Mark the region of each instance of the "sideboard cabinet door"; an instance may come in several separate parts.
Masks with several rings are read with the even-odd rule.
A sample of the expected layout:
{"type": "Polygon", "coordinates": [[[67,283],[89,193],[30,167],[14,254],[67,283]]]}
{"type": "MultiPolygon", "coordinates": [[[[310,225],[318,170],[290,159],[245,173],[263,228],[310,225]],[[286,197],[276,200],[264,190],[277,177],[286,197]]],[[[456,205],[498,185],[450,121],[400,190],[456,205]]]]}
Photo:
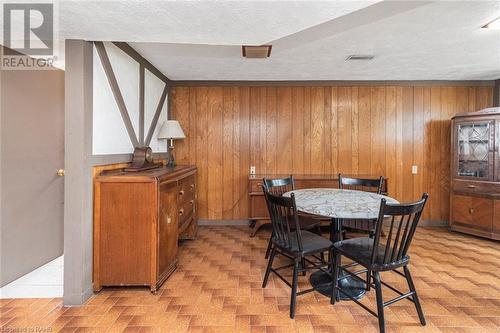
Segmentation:
{"type": "Polygon", "coordinates": [[[168,184],[160,184],[159,203],[159,222],[158,247],[158,279],[161,281],[169,275],[175,269],[177,261],[178,241],[178,225],[177,202],[177,194],[178,190],[175,182],[168,184]]]}

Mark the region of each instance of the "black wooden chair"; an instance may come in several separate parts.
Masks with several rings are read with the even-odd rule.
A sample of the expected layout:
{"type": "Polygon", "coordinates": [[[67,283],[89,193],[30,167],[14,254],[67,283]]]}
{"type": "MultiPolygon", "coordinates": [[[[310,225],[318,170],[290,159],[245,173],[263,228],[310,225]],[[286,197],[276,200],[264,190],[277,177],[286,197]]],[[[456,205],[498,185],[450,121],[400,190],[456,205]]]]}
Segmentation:
{"type": "Polygon", "coordinates": [[[272,247],[262,286],[264,288],[266,287],[270,273],[274,273],[291,288],[290,317],[294,319],[296,303],[296,296],[314,291],[314,288],[303,290],[297,293],[298,279],[298,274],[309,270],[320,269],[326,272],[331,276],[333,269],[332,263],[333,257],[332,249],[334,245],[329,240],[311,232],[301,230],[299,219],[296,207],[295,198],[293,194],[289,197],[279,196],[269,193],[263,185],[264,192],[269,211],[273,229],[272,247]],[[293,263],[276,268],[273,268],[273,261],[278,253],[293,260],[293,263]],[[291,283],[284,278],[278,271],[289,267],[293,267],[293,278],[291,283]],[[328,262],[316,255],[326,251],[329,251],[328,262]],[[308,262],[307,268],[302,264],[303,260],[308,262]],[[296,226],[292,231],[291,225],[296,226]]]}
{"type": "MultiPolygon", "coordinates": [[[[274,195],[282,196],[285,193],[291,191],[295,189],[295,182],[292,174],[290,177],[278,179],[271,179],[263,178],[263,186],[265,190],[274,195]]],[[[305,230],[312,231],[317,234],[321,236],[321,221],[310,216],[299,214],[299,223],[301,230],[305,230]]],[[[272,245],[272,235],[268,242],[268,246],[266,251],[265,258],[268,259],[270,254],[272,245]]],[[[291,230],[295,230],[295,224],[290,225],[291,230]]]]}
{"type": "Polygon", "coordinates": [[[382,200],[374,238],[365,237],[339,241],[334,244],[334,251],[335,255],[333,281],[336,282],[332,292],[331,301],[333,305],[338,298],[339,292],[347,296],[373,315],[378,317],[380,332],[385,332],[384,307],[406,298],[413,302],[416,308],[421,324],[426,325],[424,315],[408,267],[410,258],[407,254],[428,196],[426,192],[418,202],[406,204],[387,204],[384,198],[382,200]],[[376,289],[377,313],[351,296],[339,287],[338,280],[340,269],[359,280],[376,289]],[[405,293],[400,291],[386,283],[381,281],[380,272],[393,271],[406,278],[410,292],[405,293]],[[348,270],[353,265],[340,266],[341,256],[345,256],[366,269],[354,273],[348,270]],[[384,302],[382,295],[382,284],[399,295],[395,298],[384,302]],[[373,279],[374,283],[361,279],[358,275],[367,272],[373,279]],[[385,221],[388,225],[387,237],[381,238],[381,234],[385,221]],[[403,273],[396,269],[403,267],[403,273]]]}
{"type": "MultiPolygon", "coordinates": [[[[347,189],[358,190],[376,193],[381,194],[384,182],[384,178],[382,176],[377,179],[369,179],[357,178],[345,177],[341,175],[343,174],[338,174],[339,184],[339,189],[347,189]]],[[[376,220],[370,220],[344,219],[342,223],[344,230],[352,231],[360,233],[367,233],[373,236],[375,229],[376,220]]]]}

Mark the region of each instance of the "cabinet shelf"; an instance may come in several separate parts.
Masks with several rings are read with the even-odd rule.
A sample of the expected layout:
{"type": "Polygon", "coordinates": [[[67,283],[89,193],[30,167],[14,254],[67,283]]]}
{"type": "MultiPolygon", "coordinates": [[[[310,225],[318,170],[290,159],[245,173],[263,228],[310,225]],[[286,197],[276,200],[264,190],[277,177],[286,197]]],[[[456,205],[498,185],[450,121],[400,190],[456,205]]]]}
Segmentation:
{"type": "Polygon", "coordinates": [[[460,140],[457,142],[462,143],[478,143],[486,145],[490,144],[489,143],[489,141],[481,140],[460,140]]]}

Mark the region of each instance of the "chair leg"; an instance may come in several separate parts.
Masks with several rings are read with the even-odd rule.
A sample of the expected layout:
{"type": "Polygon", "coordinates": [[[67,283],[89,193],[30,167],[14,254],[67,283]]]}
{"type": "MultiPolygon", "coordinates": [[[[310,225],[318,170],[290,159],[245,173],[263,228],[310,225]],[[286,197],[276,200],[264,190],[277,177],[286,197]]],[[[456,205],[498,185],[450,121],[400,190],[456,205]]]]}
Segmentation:
{"type": "MultiPolygon", "coordinates": [[[[321,224],[318,224],[317,229],[316,227],[315,233],[320,236],[322,236],[321,224]]],[[[325,261],[325,257],[323,252],[321,252],[320,255],[320,257],[323,262],[325,261]]]]}
{"type": "Polygon", "coordinates": [[[268,263],[262,286],[262,288],[264,288],[266,287],[271,270],[274,258],[276,254],[276,250],[273,246],[271,252],[268,263]]]}
{"type": "Polygon", "coordinates": [[[420,321],[423,326],[427,325],[426,324],[425,318],[419,300],[413,281],[409,270],[407,266],[403,267],[406,279],[408,283],[409,288],[411,292],[414,292],[414,295],[412,296],[420,321]]]}
{"type": "Polygon", "coordinates": [[[272,245],[272,240],[273,236],[271,234],[271,237],[269,239],[267,248],[265,256],[265,259],[268,259],[271,251],[272,245]]]}
{"type": "Polygon", "coordinates": [[[335,254],[333,249],[332,249],[329,254],[329,255],[333,269],[332,270],[332,289],[331,300],[331,304],[335,304],[335,302],[339,299],[338,282],[341,260],[340,254],[336,253],[335,254]]]}
{"type": "Polygon", "coordinates": [[[290,305],[290,318],[294,318],[295,314],[296,302],[297,291],[298,281],[298,275],[299,267],[300,263],[298,258],[297,257],[294,261],[293,279],[292,282],[291,300],[290,305]]]}
{"type": "Polygon", "coordinates": [[[306,270],[305,272],[306,266],[306,262],[305,258],[302,258],[301,261],[301,267],[303,271],[302,271],[301,275],[304,276],[306,275],[306,270]]]}
{"type": "Polygon", "coordinates": [[[320,236],[322,236],[321,224],[318,224],[317,228],[316,226],[316,234],[320,236]]]}
{"type": "Polygon", "coordinates": [[[372,274],[371,270],[367,270],[366,283],[366,291],[370,291],[371,287],[370,288],[371,278],[371,272],[372,274]]]}
{"type": "Polygon", "coordinates": [[[380,333],[385,333],[385,328],[384,309],[382,293],[381,285],[380,274],[377,270],[375,273],[374,271],[374,279],[376,290],[377,312],[378,313],[379,329],[380,333]]]}

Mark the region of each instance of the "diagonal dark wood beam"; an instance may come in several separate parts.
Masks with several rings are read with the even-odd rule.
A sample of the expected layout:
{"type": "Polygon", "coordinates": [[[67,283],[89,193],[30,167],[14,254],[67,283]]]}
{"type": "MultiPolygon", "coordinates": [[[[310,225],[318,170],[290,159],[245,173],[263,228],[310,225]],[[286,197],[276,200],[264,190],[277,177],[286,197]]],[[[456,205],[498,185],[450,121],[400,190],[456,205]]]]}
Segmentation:
{"type": "Polygon", "coordinates": [[[134,147],[138,147],[139,143],[137,138],[131,121],[124,101],[123,97],[121,93],[108,56],[104,46],[103,42],[94,42],[99,56],[116,102],[121,114],[124,123],[130,139],[134,147]]]}
{"type": "Polygon", "coordinates": [[[119,48],[128,55],[142,65],[161,80],[170,86],[171,80],[167,77],[152,64],[135,50],[129,44],[125,42],[113,42],[113,44],[119,48]]]}
{"type": "Polygon", "coordinates": [[[145,70],[144,66],[140,63],[139,74],[139,138],[139,142],[142,147],[144,144],[144,128],[145,106],[145,70]]]}
{"type": "Polygon", "coordinates": [[[160,115],[167,95],[169,90],[169,86],[167,85],[166,84],[163,91],[158,104],[147,135],[145,142],[145,146],[149,146],[160,115]]]}
{"type": "Polygon", "coordinates": [[[493,106],[500,107],[500,79],[497,79],[495,82],[493,98],[493,106]]]}

